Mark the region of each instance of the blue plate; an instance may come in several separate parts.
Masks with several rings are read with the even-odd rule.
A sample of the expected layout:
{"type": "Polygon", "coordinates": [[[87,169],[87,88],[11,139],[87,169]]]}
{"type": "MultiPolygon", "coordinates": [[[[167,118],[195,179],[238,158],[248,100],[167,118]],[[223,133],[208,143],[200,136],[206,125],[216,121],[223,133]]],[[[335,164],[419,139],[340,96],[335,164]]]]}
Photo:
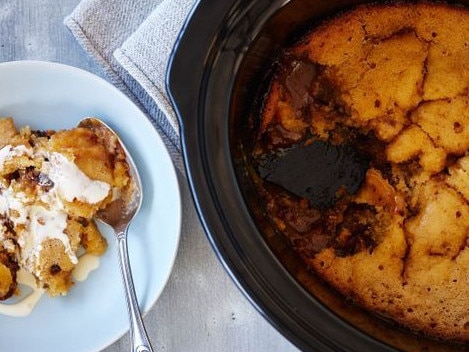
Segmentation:
{"type": "MultiPolygon", "coordinates": [[[[178,248],[181,219],[180,195],[176,173],[168,153],[161,139],[148,119],[126,96],[106,81],[88,72],[72,67],[55,63],[34,61],[19,61],[0,64],[0,116],[12,116],[17,126],[29,125],[33,129],[66,129],[74,127],[84,116],[95,116],[101,118],[118,133],[132,155],[141,174],[144,191],[144,198],[141,210],[130,226],[129,233],[129,252],[137,295],[142,312],[147,312],[159,297],[170,275],[178,248]]],[[[100,267],[91,273],[86,281],[76,283],[67,296],[52,298],[44,295],[32,313],[25,317],[0,316],[0,350],[18,351],[77,352],[99,351],[112,343],[128,331],[129,325],[118,261],[116,243],[112,230],[104,225],[100,227],[110,246],[101,259],[100,267]]]]}

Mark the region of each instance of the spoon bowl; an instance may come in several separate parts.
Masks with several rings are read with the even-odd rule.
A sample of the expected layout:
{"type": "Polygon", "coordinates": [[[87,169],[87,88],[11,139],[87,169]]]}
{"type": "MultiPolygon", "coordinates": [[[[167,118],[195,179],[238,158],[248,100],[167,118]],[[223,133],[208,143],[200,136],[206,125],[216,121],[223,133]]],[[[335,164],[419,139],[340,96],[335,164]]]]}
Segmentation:
{"type": "Polygon", "coordinates": [[[129,167],[129,173],[132,183],[128,192],[117,197],[105,208],[98,211],[97,216],[98,219],[112,227],[117,231],[123,231],[127,227],[138,212],[142,203],[142,185],[140,177],[135,164],[128,150],[115,132],[109,126],[99,119],[93,117],[89,117],[80,121],[78,127],[87,128],[104,137],[115,148],[120,148],[125,154],[126,161],[129,167]]]}
{"type": "Polygon", "coordinates": [[[89,117],[80,121],[77,126],[89,129],[93,131],[98,135],[103,137],[114,148],[119,152],[124,153],[128,168],[131,184],[126,191],[116,196],[105,208],[98,211],[96,218],[102,222],[112,227],[115,233],[117,240],[120,267],[124,283],[126,301],[129,315],[132,346],[132,352],[153,352],[152,348],[144,326],[137,300],[131,272],[130,263],[128,252],[127,239],[128,229],[133,218],[137,215],[142,203],[142,183],[136,166],[130,154],[123,143],[115,132],[106,124],[98,118],[89,117]]]}

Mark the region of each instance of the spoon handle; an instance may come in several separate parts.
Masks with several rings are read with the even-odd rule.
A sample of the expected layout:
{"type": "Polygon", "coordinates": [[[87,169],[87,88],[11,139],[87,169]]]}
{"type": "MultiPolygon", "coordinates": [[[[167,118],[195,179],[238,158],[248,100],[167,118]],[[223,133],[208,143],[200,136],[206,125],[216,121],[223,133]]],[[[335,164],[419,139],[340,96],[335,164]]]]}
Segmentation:
{"type": "Polygon", "coordinates": [[[151,345],[146,332],[140,312],[131,273],[130,263],[128,254],[127,237],[127,230],[117,233],[117,237],[119,260],[120,266],[125,288],[125,294],[130,322],[130,328],[132,348],[131,352],[153,352],[151,345]]]}

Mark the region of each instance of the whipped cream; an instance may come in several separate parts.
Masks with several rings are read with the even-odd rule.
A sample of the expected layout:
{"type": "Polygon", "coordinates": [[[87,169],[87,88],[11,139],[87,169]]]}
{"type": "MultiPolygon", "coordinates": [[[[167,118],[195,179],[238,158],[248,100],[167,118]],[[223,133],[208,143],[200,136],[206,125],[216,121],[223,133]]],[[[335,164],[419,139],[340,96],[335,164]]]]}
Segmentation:
{"type": "Polygon", "coordinates": [[[28,157],[42,159],[42,166],[40,172],[47,176],[52,182],[50,187],[45,188],[37,187],[37,194],[29,196],[22,192],[16,191],[11,184],[8,186],[0,184],[0,214],[12,221],[18,236],[17,240],[21,250],[21,264],[33,272],[43,243],[47,239],[59,239],[63,244],[66,252],[73,264],[79,263],[76,254],[72,249],[69,238],[65,232],[67,225],[67,215],[63,201],[71,202],[76,200],[90,204],[95,204],[103,200],[110,194],[111,186],[103,181],[91,180],[75,164],[60,153],[39,151],[23,146],[14,146],[8,145],[0,149],[0,170],[5,162],[19,156],[27,155],[28,157]]]}
{"type": "Polygon", "coordinates": [[[77,200],[91,204],[95,204],[107,197],[111,188],[108,183],[101,181],[89,179],[73,162],[69,160],[63,155],[56,152],[46,154],[47,161],[43,163],[41,171],[45,174],[54,182],[57,195],[61,198],[69,202],[77,200]]]}
{"type": "MultiPolygon", "coordinates": [[[[44,289],[37,287],[34,276],[25,270],[24,269],[20,269],[17,274],[17,280],[19,284],[29,287],[30,292],[18,297],[13,297],[4,303],[0,303],[0,314],[15,317],[23,317],[31,314],[33,310],[45,292],[44,289]]],[[[73,273],[74,278],[78,281],[82,281],[86,280],[90,273],[95,270],[100,266],[100,257],[92,254],[85,254],[79,257],[78,263],[73,273]]]]}
{"type": "Polygon", "coordinates": [[[30,148],[24,145],[12,146],[13,145],[8,145],[0,149],[0,169],[3,169],[3,166],[5,162],[10,160],[14,157],[16,157],[26,155],[31,156],[33,152],[32,148],[30,148]]]}

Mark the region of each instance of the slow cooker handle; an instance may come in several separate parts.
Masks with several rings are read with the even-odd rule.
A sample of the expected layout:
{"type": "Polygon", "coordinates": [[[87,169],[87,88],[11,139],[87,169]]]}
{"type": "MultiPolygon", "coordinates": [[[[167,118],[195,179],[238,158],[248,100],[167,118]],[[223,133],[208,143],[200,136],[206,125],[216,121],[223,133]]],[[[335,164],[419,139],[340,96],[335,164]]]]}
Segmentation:
{"type": "Polygon", "coordinates": [[[237,1],[197,0],[180,32],[170,56],[166,77],[166,85],[169,96],[177,115],[181,128],[181,135],[183,135],[182,130],[197,119],[195,118],[198,113],[197,108],[200,97],[200,89],[205,67],[206,58],[217,35],[216,29],[220,26],[223,21],[224,16],[228,13],[231,6],[237,1]],[[207,9],[210,9],[211,17],[202,17],[202,13],[207,13],[207,9]]]}

